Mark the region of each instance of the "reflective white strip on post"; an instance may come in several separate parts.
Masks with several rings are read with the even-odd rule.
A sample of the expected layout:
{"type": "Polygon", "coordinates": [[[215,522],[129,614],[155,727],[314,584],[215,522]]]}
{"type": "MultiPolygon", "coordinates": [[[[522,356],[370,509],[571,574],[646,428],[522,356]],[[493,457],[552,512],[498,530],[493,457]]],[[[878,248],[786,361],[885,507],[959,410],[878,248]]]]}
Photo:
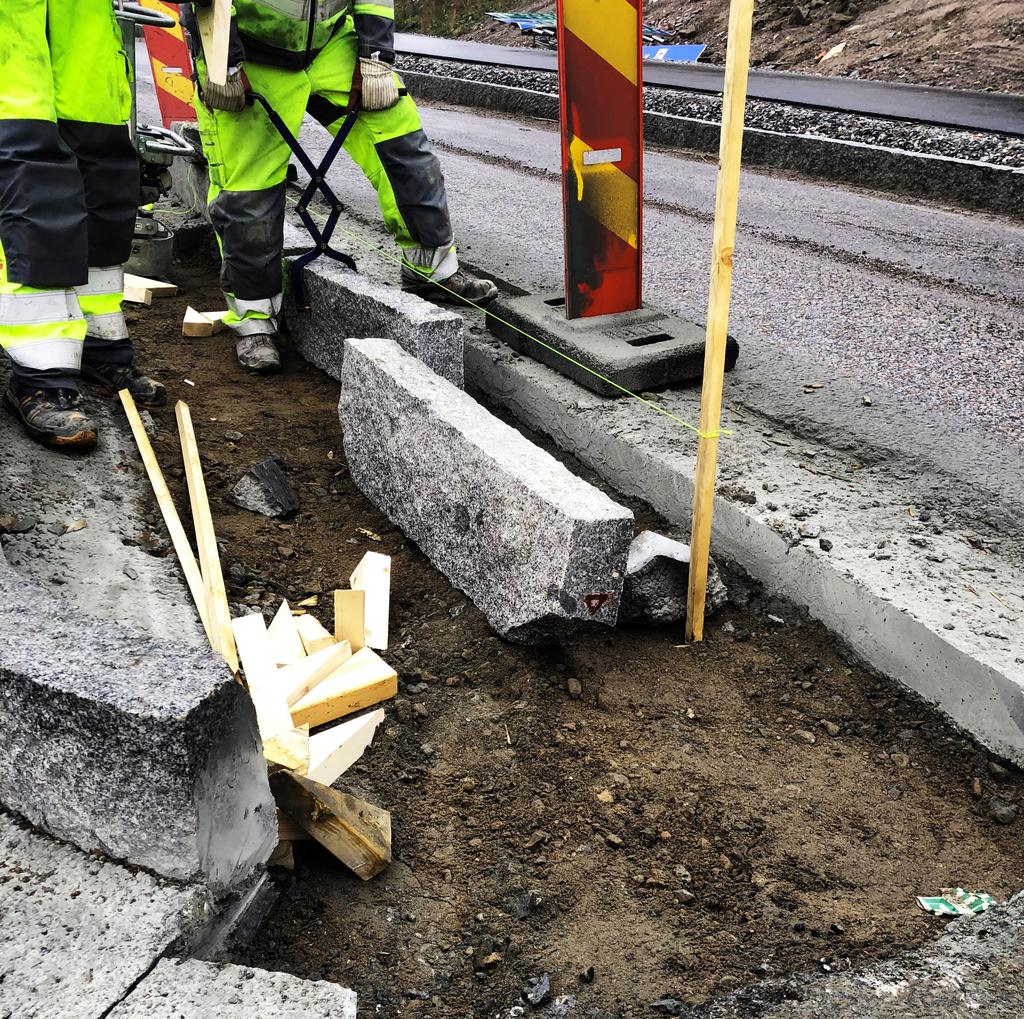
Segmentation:
{"type": "Polygon", "coordinates": [[[90,268],[88,284],[74,288],[77,294],[84,296],[96,296],[117,294],[123,292],[124,286],[124,270],[122,265],[104,268],[90,268]]]}
{"type": "Polygon", "coordinates": [[[25,341],[7,348],[6,352],[13,362],[23,367],[37,370],[52,369],[80,369],[84,344],[81,340],[58,338],[54,339],[25,341]]]}
{"type": "Polygon", "coordinates": [[[73,290],[55,290],[40,292],[18,292],[0,295],[0,326],[21,326],[54,324],[81,319],[82,315],[76,295],[73,290]]]}
{"type": "Polygon", "coordinates": [[[620,147],[603,149],[587,150],[583,151],[583,164],[588,166],[593,165],[614,164],[622,161],[622,150],[620,147]]]}
{"type": "Polygon", "coordinates": [[[127,339],[129,335],[123,314],[120,311],[102,314],[89,314],[85,315],[87,326],[87,333],[90,339],[96,339],[110,341],[115,341],[127,339]]]}

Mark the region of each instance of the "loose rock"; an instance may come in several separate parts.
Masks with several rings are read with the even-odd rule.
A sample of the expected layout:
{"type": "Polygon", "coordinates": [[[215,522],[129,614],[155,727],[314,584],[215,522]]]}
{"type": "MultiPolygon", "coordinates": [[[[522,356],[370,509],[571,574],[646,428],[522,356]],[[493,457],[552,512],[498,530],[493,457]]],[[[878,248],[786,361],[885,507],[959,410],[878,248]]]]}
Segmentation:
{"type": "Polygon", "coordinates": [[[228,495],[228,500],[241,508],[273,518],[292,516],[299,509],[299,502],[285,475],[278,458],[271,457],[253,466],[244,474],[228,495]]]}

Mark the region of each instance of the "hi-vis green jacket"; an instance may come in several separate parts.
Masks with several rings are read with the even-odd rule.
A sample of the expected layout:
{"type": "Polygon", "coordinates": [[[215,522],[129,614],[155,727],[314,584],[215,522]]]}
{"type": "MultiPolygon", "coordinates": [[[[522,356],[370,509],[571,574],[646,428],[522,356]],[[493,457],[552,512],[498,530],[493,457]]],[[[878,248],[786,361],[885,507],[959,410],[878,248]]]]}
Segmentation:
{"type": "MultiPolygon", "coordinates": [[[[359,44],[359,55],[367,57],[377,53],[386,62],[394,62],[394,0],[233,0],[232,41],[229,57],[231,65],[239,64],[246,60],[297,70],[307,68],[350,14],[352,17],[359,44]]],[[[192,12],[182,4],[186,16],[192,12]]]]}

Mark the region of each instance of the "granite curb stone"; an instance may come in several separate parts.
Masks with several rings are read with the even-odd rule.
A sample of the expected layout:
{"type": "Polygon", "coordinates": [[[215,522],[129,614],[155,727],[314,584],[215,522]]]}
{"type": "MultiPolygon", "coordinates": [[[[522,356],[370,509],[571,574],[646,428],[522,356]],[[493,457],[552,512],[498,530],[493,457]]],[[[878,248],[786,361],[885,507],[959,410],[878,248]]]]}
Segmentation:
{"type": "Polygon", "coordinates": [[[526,643],[563,639],[582,628],[616,624],[628,547],[633,531],[633,513],[574,475],[552,457],[388,339],[348,339],[339,410],[349,471],[360,489],[417,544],[450,581],[469,595],[499,635],[526,643]]]}

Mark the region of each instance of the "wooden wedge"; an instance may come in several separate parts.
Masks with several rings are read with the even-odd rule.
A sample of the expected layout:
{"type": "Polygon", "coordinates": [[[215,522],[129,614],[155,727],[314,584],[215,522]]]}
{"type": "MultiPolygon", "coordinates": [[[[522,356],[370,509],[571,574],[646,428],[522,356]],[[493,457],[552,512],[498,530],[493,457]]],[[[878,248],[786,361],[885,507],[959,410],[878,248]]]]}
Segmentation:
{"type": "Polygon", "coordinates": [[[331,676],[320,683],[291,707],[294,725],[308,724],[314,728],[372,706],[395,696],[397,692],[397,672],[369,648],[364,648],[353,656],[331,676]]]}
{"type": "Polygon", "coordinates": [[[307,613],[295,618],[295,625],[307,655],[311,655],[325,648],[336,645],[335,639],[322,625],[315,617],[307,613]]]}
{"type": "Polygon", "coordinates": [[[278,733],[263,741],[264,756],[268,761],[285,767],[300,775],[307,775],[310,761],[310,737],[308,725],[303,725],[292,729],[278,733]]]}
{"type": "Polygon", "coordinates": [[[377,728],[384,718],[383,708],[343,722],[329,729],[316,733],[309,741],[309,767],[305,773],[308,777],[325,785],[331,785],[361,757],[372,741],[377,728]]]}
{"type": "Polygon", "coordinates": [[[391,557],[383,554],[370,551],[365,554],[350,579],[350,588],[365,592],[364,621],[366,646],[379,650],[386,650],[388,641],[391,571],[391,557]]]}
{"type": "Polygon", "coordinates": [[[130,289],[150,292],[153,298],[168,298],[176,296],[178,292],[178,285],[126,273],[124,277],[124,286],[126,291],[130,289]]]}
{"type": "Polygon", "coordinates": [[[269,627],[268,634],[275,653],[277,664],[281,666],[291,665],[299,662],[306,657],[306,652],[289,605],[287,601],[283,601],[269,627]]]}
{"type": "Polygon", "coordinates": [[[333,644],[329,646],[308,656],[297,663],[278,670],[278,681],[289,706],[299,701],[322,681],[336,673],[353,655],[348,643],[333,644]]]}
{"type": "Polygon", "coordinates": [[[119,395],[166,526],[208,640],[215,649],[209,614],[201,572],[165,480],[133,398],[128,390],[121,390],[119,395]]]}
{"type": "Polygon", "coordinates": [[[361,590],[336,590],[334,594],[335,622],[335,638],[337,642],[347,640],[355,653],[365,647],[365,592],[361,590]]]}
{"type": "Polygon", "coordinates": [[[388,812],[348,794],[331,789],[319,783],[281,769],[270,777],[271,788],[279,807],[310,835],[363,880],[370,880],[390,864],[392,856],[391,818],[388,812]]]}
{"type": "Polygon", "coordinates": [[[298,725],[292,721],[287,702],[279,683],[274,655],[262,615],[257,613],[236,618],[231,622],[247,686],[256,711],[257,722],[262,741],[266,744],[280,734],[291,732],[298,725]]]}
{"type": "Polygon", "coordinates": [[[128,280],[126,276],[123,293],[123,301],[130,303],[139,304],[148,306],[152,305],[153,295],[152,291],[143,286],[137,286],[129,285],[128,280]]]}
{"type": "Polygon", "coordinates": [[[214,331],[214,324],[201,313],[189,306],[186,310],[182,325],[182,336],[193,338],[200,338],[212,336],[214,331]]]}
{"type": "Polygon", "coordinates": [[[234,672],[238,672],[238,661],[212,517],[196,440],[188,405],[180,400],[175,407],[184,461],[187,485],[191,503],[199,556],[215,649],[220,652],[234,672]]]}

